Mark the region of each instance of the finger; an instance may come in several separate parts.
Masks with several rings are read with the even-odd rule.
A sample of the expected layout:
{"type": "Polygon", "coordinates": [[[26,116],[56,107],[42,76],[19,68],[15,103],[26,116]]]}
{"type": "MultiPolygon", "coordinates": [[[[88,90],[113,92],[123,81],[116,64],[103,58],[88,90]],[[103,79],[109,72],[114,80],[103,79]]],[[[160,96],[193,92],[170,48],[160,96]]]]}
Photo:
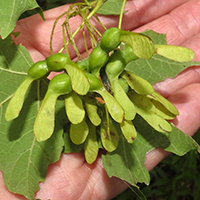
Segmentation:
{"type": "Polygon", "coordinates": [[[167,40],[168,44],[179,45],[183,43],[200,32],[200,18],[199,20],[200,13],[199,15],[200,1],[198,0],[193,0],[184,3],[171,11],[167,14],[146,24],[138,29],[136,30],[139,31],[143,31],[147,29],[150,29],[160,33],[166,34],[167,36],[167,40]]]}
{"type": "Polygon", "coordinates": [[[200,115],[200,89],[200,85],[199,83],[195,83],[187,86],[182,89],[183,90],[178,91],[170,97],[169,98],[170,101],[176,106],[180,113],[173,122],[175,126],[187,134],[191,136],[199,129],[200,123],[199,119],[200,115]]]}
{"type": "MultiPolygon", "coordinates": [[[[172,10],[189,1],[187,0],[179,0],[175,1],[171,0],[167,1],[167,2],[163,0],[157,1],[139,1],[131,0],[126,3],[125,9],[126,13],[124,14],[123,19],[122,29],[129,30],[133,30],[156,19],[167,14],[172,10]]],[[[118,17],[116,17],[116,24],[113,26],[117,26],[118,21],[118,17]]]]}
{"type": "MultiPolygon", "coordinates": [[[[19,21],[15,30],[21,32],[20,36],[17,37],[15,41],[18,43],[22,43],[29,51],[34,60],[38,61],[37,57],[41,58],[44,57],[48,57],[50,53],[49,48],[50,37],[53,24],[56,18],[62,13],[68,9],[69,5],[63,6],[46,12],[44,12],[46,19],[44,22],[39,15],[35,15],[25,19],[19,21]],[[39,51],[42,54],[38,54],[39,51]]],[[[128,11],[124,16],[123,27],[121,28],[130,30],[135,28],[150,21],[159,17],[167,13],[171,10],[184,3],[188,0],[170,0],[167,2],[163,0],[158,1],[160,2],[152,2],[152,1],[148,4],[143,2],[137,1],[128,1],[126,7],[128,11]]],[[[58,21],[57,27],[54,34],[53,45],[54,53],[59,51],[63,45],[61,24],[63,23],[64,17],[58,21]]],[[[101,16],[100,18],[106,27],[117,26],[118,24],[119,17],[107,17],[101,16]]],[[[81,23],[80,17],[75,17],[70,20],[71,27],[71,31],[74,32],[81,23]]],[[[82,35],[78,34],[76,38],[79,38],[75,41],[77,41],[79,48],[80,52],[84,52],[84,46],[82,40],[82,35]]],[[[76,56],[74,52],[70,50],[72,58],[76,56]]]]}
{"type": "Polygon", "coordinates": [[[110,199],[118,194],[124,190],[128,186],[120,180],[116,178],[109,178],[106,173],[102,165],[102,161],[100,158],[94,163],[90,165],[85,162],[83,153],[73,153],[71,154],[63,154],[61,158],[57,163],[50,166],[48,172],[45,182],[40,184],[40,191],[37,192],[35,197],[41,199],[54,199],[65,200],[78,199],[82,200],[89,199],[110,199]]]}
{"type": "Polygon", "coordinates": [[[198,66],[193,66],[191,67],[190,67],[179,74],[174,78],[168,78],[164,81],[154,84],[154,86],[155,90],[165,97],[167,98],[172,94],[188,85],[196,83],[200,83],[200,67],[198,66]]]}

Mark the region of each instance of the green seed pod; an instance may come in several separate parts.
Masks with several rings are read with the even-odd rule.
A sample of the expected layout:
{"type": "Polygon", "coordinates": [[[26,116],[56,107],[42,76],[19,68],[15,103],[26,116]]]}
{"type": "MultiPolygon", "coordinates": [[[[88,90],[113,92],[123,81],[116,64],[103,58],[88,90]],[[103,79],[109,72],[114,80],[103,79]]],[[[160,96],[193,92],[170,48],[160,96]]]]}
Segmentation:
{"type": "Polygon", "coordinates": [[[101,121],[101,119],[98,113],[98,108],[95,102],[95,99],[92,98],[92,94],[91,97],[88,93],[87,95],[85,95],[83,99],[84,101],[85,108],[87,112],[88,117],[92,123],[93,124],[96,126],[100,125],[101,121]]]}
{"type": "Polygon", "coordinates": [[[134,55],[130,47],[126,45],[124,49],[115,51],[110,58],[108,63],[106,66],[105,70],[111,86],[112,92],[112,93],[115,98],[120,104],[124,110],[125,112],[125,119],[129,120],[133,120],[136,114],[135,109],[133,104],[128,97],[119,82],[118,76],[121,74],[125,67],[127,61],[133,58],[135,59],[135,56],[129,56],[129,57],[126,61],[125,56],[126,58],[126,52],[131,55],[134,55]]]}
{"type": "Polygon", "coordinates": [[[70,93],[65,95],[65,105],[66,113],[70,122],[74,124],[77,124],[84,120],[85,114],[85,112],[82,102],[81,98],[73,91],[71,92],[70,93]]]}
{"type": "Polygon", "coordinates": [[[34,80],[43,78],[43,77],[47,76],[47,75],[49,71],[47,65],[46,60],[42,61],[39,61],[35,63],[29,68],[28,72],[28,76],[34,79],[34,80]]]}
{"type": "Polygon", "coordinates": [[[129,89],[129,86],[126,80],[122,78],[120,78],[118,79],[119,83],[123,89],[125,93],[128,93],[129,89]]]}
{"type": "Polygon", "coordinates": [[[151,99],[151,101],[154,106],[154,110],[153,110],[156,114],[165,119],[170,120],[174,119],[177,115],[178,113],[175,114],[171,112],[162,104],[158,101],[151,99]]]}
{"type": "Polygon", "coordinates": [[[87,77],[90,84],[89,92],[90,90],[90,92],[98,90],[102,88],[102,83],[101,82],[97,77],[90,73],[85,73],[87,77]]]}
{"type": "Polygon", "coordinates": [[[84,152],[85,158],[87,162],[87,163],[92,164],[96,159],[98,155],[98,151],[99,149],[96,133],[96,128],[92,123],[88,122],[89,132],[89,133],[84,144],[84,152]]]}
{"type": "Polygon", "coordinates": [[[111,58],[113,59],[111,60],[109,60],[108,64],[106,66],[105,70],[109,80],[112,80],[119,76],[124,69],[125,67],[125,61],[124,63],[123,59],[119,59],[118,60],[119,56],[118,54],[120,54],[116,52],[116,54],[113,54],[111,58]]]}
{"type": "Polygon", "coordinates": [[[151,105],[149,104],[152,104],[151,101],[146,100],[142,102],[141,103],[142,98],[147,98],[146,96],[142,95],[140,95],[134,92],[130,92],[129,95],[130,98],[133,103],[134,103],[136,111],[146,122],[156,130],[159,132],[164,133],[168,133],[172,131],[172,128],[169,122],[164,119],[151,110],[151,105]],[[149,107],[149,109],[145,108],[148,107],[149,107]]]}
{"type": "Polygon", "coordinates": [[[152,85],[149,82],[137,75],[128,71],[124,71],[122,74],[122,78],[123,78],[127,81],[129,85],[133,90],[139,94],[146,95],[154,93],[154,89],[152,85]]]}
{"type": "Polygon", "coordinates": [[[131,47],[134,53],[137,57],[146,59],[150,59],[156,51],[155,45],[152,40],[148,37],[142,34],[128,31],[125,31],[121,30],[120,33],[120,41],[125,43],[131,47]]]}
{"type": "Polygon", "coordinates": [[[128,62],[133,61],[131,60],[136,60],[138,57],[133,53],[132,49],[129,45],[125,45],[124,48],[116,51],[110,56],[108,63],[106,67],[106,73],[109,79],[113,79],[121,74],[121,73],[126,66],[128,62]]]}
{"type": "Polygon", "coordinates": [[[56,53],[58,54],[54,54],[47,58],[46,60],[48,68],[51,71],[58,71],[56,72],[62,71],[65,67],[66,65],[70,60],[69,56],[63,53],[56,53]]]}
{"type": "Polygon", "coordinates": [[[62,53],[58,53],[53,55],[48,58],[47,59],[47,64],[50,71],[60,71],[65,70],[69,75],[71,79],[71,84],[74,91],[81,95],[85,95],[88,92],[89,88],[89,83],[83,71],[79,68],[77,64],[72,61],[71,60],[68,55],[62,53]]]}
{"type": "Polygon", "coordinates": [[[109,58],[108,54],[103,50],[101,49],[100,45],[97,45],[93,50],[90,55],[89,58],[89,68],[92,74],[96,75],[97,77],[99,74],[99,72],[102,67],[106,64],[109,58]]]}
{"type": "Polygon", "coordinates": [[[118,102],[105,88],[101,82],[95,75],[88,73],[86,73],[86,77],[87,76],[90,83],[90,87],[89,91],[91,92],[95,92],[101,95],[107,107],[110,114],[114,120],[120,123],[121,122],[122,122],[124,115],[124,111],[120,104],[118,102]]]}
{"type": "Polygon", "coordinates": [[[180,114],[179,113],[175,106],[164,97],[155,91],[149,95],[146,96],[152,100],[158,101],[160,103],[170,112],[176,116],[180,114]]]}
{"type": "Polygon", "coordinates": [[[127,44],[123,47],[122,48],[121,50],[120,48],[121,56],[124,60],[126,64],[131,61],[134,60],[138,59],[138,57],[133,53],[133,49],[128,45],[127,44]]]}
{"type": "Polygon", "coordinates": [[[9,102],[9,103],[6,109],[5,118],[8,121],[12,120],[18,117],[23,105],[26,93],[29,87],[34,80],[34,79],[28,76],[27,76],[17,89],[13,96],[9,102]]]}
{"type": "Polygon", "coordinates": [[[188,62],[193,60],[195,56],[194,52],[190,49],[185,47],[178,46],[166,45],[162,45],[158,44],[154,46],[156,47],[156,53],[164,57],[180,62],[188,62]]]}
{"type": "Polygon", "coordinates": [[[118,46],[120,42],[121,30],[115,27],[114,27],[107,29],[103,34],[101,40],[100,45],[103,50],[108,53],[109,52],[113,50],[118,46]]]}
{"type": "Polygon", "coordinates": [[[53,93],[58,94],[66,94],[70,92],[71,92],[72,89],[71,84],[71,80],[69,76],[65,73],[61,73],[63,74],[59,74],[52,78],[49,84],[48,90],[51,90],[53,93]]]}
{"type": "Polygon", "coordinates": [[[134,140],[137,136],[137,132],[132,122],[133,121],[127,120],[125,120],[121,123],[120,124],[121,130],[124,136],[129,143],[133,143],[134,140]]]}
{"type": "Polygon", "coordinates": [[[103,146],[108,152],[111,152],[115,150],[116,149],[117,149],[119,141],[119,137],[117,131],[114,126],[111,118],[110,117],[106,118],[108,117],[103,117],[104,121],[101,123],[100,128],[100,135],[103,146]]]}
{"type": "Polygon", "coordinates": [[[70,127],[70,138],[73,143],[78,145],[83,143],[86,139],[88,135],[89,131],[89,128],[85,120],[85,118],[83,121],[78,124],[71,124],[70,127]]]}
{"type": "Polygon", "coordinates": [[[79,59],[76,63],[81,70],[87,72],[89,72],[89,56],[88,58],[80,60],[79,59]]]}
{"type": "Polygon", "coordinates": [[[43,100],[38,112],[36,118],[34,125],[34,134],[36,138],[36,140],[40,142],[49,139],[53,133],[55,124],[55,107],[57,98],[61,95],[66,94],[72,91],[70,78],[67,74],[63,73],[56,76],[51,80],[49,84],[48,89],[43,100]]]}
{"type": "Polygon", "coordinates": [[[5,117],[7,121],[13,120],[14,119],[18,117],[23,105],[26,93],[29,87],[32,83],[34,81],[38,79],[40,79],[48,75],[49,70],[48,70],[47,66],[46,61],[38,61],[38,62],[33,64],[29,69],[28,71],[28,75],[20,85],[13,96],[8,105],[6,110],[5,117]]]}

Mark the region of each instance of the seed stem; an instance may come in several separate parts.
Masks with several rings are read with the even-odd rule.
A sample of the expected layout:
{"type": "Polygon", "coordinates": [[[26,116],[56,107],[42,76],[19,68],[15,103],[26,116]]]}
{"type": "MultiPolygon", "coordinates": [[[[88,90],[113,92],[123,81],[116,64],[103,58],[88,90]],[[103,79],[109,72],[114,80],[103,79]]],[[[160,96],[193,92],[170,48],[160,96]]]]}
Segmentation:
{"type": "Polygon", "coordinates": [[[124,12],[125,5],[127,0],[123,0],[123,4],[122,5],[120,14],[119,19],[118,28],[121,29],[122,21],[123,16],[124,12]]]}

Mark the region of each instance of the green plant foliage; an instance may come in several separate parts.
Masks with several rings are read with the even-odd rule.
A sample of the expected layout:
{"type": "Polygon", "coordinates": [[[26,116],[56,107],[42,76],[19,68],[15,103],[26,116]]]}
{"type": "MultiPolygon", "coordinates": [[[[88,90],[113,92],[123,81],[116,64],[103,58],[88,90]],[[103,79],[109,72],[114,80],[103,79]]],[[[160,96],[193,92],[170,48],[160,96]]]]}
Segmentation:
{"type": "Polygon", "coordinates": [[[166,35],[165,34],[161,34],[153,31],[151,30],[147,30],[141,33],[149,37],[149,39],[150,37],[152,41],[157,44],[167,44],[166,37],[166,35]]]}
{"type": "MultiPolygon", "coordinates": [[[[20,115],[17,119],[10,122],[5,121],[1,115],[1,119],[0,123],[1,129],[0,133],[1,137],[0,147],[0,168],[3,172],[6,187],[11,191],[15,193],[21,194],[25,196],[29,199],[33,199],[34,197],[35,191],[39,190],[38,182],[44,182],[45,180],[48,165],[59,160],[61,152],[63,148],[63,141],[62,134],[63,136],[62,124],[60,120],[58,124],[56,121],[55,133],[50,139],[42,143],[38,143],[34,137],[33,133],[33,129],[34,119],[36,117],[38,105],[39,102],[33,100],[37,97],[37,86],[35,83],[29,92],[29,93],[24,106],[25,109],[22,110],[20,115]]],[[[4,113],[7,103],[4,103],[1,107],[0,113],[4,113]]],[[[43,83],[41,86],[41,95],[46,91],[46,87],[43,83]]],[[[61,107],[57,109],[57,113],[59,113],[59,117],[64,114],[60,113],[60,108],[64,109],[63,108],[63,103],[61,102],[61,107]]]]}
{"type": "Polygon", "coordinates": [[[4,101],[8,100],[13,95],[17,88],[20,84],[25,78],[27,74],[28,68],[30,68],[33,63],[32,59],[27,51],[24,47],[20,45],[16,46],[13,42],[10,36],[4,40],[0,39],[0,64],[1,62],[0,69],[1,70],[0,77],[1,82],[0,87],[0,93],[1,103],[0,105],[2,105],[4,101]]]}
{"type": "Polygon", "coordinates": [[[25,99],[25,103],[19,117],[13,121],[7,122],[4,117],[6,107],[8,103],[8,99],[12,96],[17,87],[23,80],[28,69],[33,63],[27,51],[21,45],[17,46],[13,44],[11,39],[7,38],[6,40],[0,41],[1,45],[0,44],[1,51],[0,60],[2,64],[0,70],[1,70],[0,77],[1,81],[0,88],[0,114],[1,112],[0,121],[0,135],[1,139],[0,144],[0,168],[3,172],[6,187],[11,191],[17,193],[22,194],[30,199],[34,198],[35,191],[39,189],[38,182],[45,180],[48,165],[59,160],[61,151],[62,151],[64,143],[62,137],[63,132],[62,128],[66,121],[64,106],[63,101],[58,101],[56,110],[57,117],[55,133],[56,133],[52,138],[42,143],[38,143],[35,139],[33,133],[33,126],[40,102],[40,98],[43,98],[47,88],[47,82],[35,82],[28,91],[25,99]],[[8,47],[10,47],[10,52],[8,51],[8,47]]]}
{"type": "Polygon", "coordinates": [[[149,83],[154,84],[160,81],[165,81],[166,77],[173,78],[182,71],[188,67],[193,66],[197,66],[200,64],[197,62],[191,62],[193,61],[187,62],[179,62],[168,59],[156,54],[154,54],[151,58],[147,60],[145,59],[139,59],[128,63],[125,69],[128,71],[132,72],[137,75],[147,80],[149,83]]]}
{"type": "Polygon", "coordinates": [[[72,142],[70,138],[70,133],[69,135],[70,130],[70,126],[68,123],[65,127],[64,132],[64,148],[63,153],[73,153],[71,152],[77,153],[83,150],[84,148],[84,143],[79,145],[77,145],[73,143],[72,142]]]}
{"type": "MultiPolygon", "coordinates": [[[[191,199],[198,200],[200,197],[199,186],[200,182],[199,178],[200,174],[199,165],[199,161],[200,161],[198,152],[194,150],[189,152],[185,155],[181,157],[173,154],[170,155],[166,158],[153,169],[150,173],[151,178],[151,182],[149,186],[145,186],[144,184],[140,184],[140,189],[145,195],[147,199],[160,199],[164,200],[175,199],[191,199]]],[[[139,200],[140,198],[136,195],[133,187],[131,187],[125,191],[117,197],[112,200],[139,200]]],[[[198,130],[194,137],[194,138],[198,143],[200,140],[200,135],[198,130]]]]}
{"type": "Polygon", "coordinates": [[[107,0],[98,11],[97,13],[103,15],[119,15],[121,11],[122,3],[122,1],[120,0],[107,0]]]}
{"type": "Polygon", "coordinates": [[[158,147],[160,147],[166,150],[174,153],[178,155],[182,155],[186,154],[190,150],[199,148],[197,144],[193,139],[182,132],[178,129],[172,125],[173,130],[168,134],[162,134],[154,129],[150,126],[141,118],[138,115],[133,122],[135,126],[138,133],[137,137],[132,144],[129,143],[123,138],[120,139],[118,147],[115,151],[102,156],[103,158],[103,165],[108,174],[109,177],[115,176],[120,178],[124,180],[132,185],[136,185],[138,182],[142,183],[149,184],[150,178],[149,174],[147,170],[144,165],[145,157],[146,157],[146,153],[158,147]]]}
{"type": "MultiPolygon", "coordinates": [[[[52,71],[60,71],[65,70],[63,74],[57,75],[49,82],[45,77],[41,80],[32,80],[23,82],[27,75],[35,78],[42,71],[28,70],[33,65],[33,61],[24,47],[15,45],[10,37],[5,38],[12,30],[21,11],[19,7],[21,0],[16,6],[12,6],[15,18],[8,17],[14,24],[8,24],[9,29],[4,27],[0,24],[2,37],[7,39],[0,41],[0,91],[0,148],[0,168],[3,172],[6,187],[13,192],[21,194],[30,199],[34,199],[34,193],[39,189],[38,182],[45,180],[48,165],[58,160],[61,153],[79,152],[83,149],[87,163],[92,164],[97,157],[99,148],[107,149],[107,154],[102,156],[104,167],[109,177],[115,176],[135,186],[134,190],[141,199],[146,199],[140,192],[136,184],[141,183],[149,184],[150,176],[144,165],[145,157],[148,152],[160,147],[181,156],[194,149],[200,151],[199,145],[191,138],[165,120],[172,119],[179,114],[175,107],[163,97],[155,92],[151,84],[161,81],[169,77],[173,77],[183,70],[192,65],[200,65],[196,62],[184,62],[193,59],[193,52],[184,48],[177,48],[182,51],[177,52],[178,61],[174,61],[168,58],[173,58],[166,46],[166,39],[164,35],[149,31],[142,33],[135,33],[114,28],[119,38],[115,38],[108,49],[107,43],[110,39],[103,36],[106,42],[100,42],[100,46],[94,49],[85,62],[73,62],[67,54],[55,54],[44,60],[45,67],[43,71],[45,75],[52,71]],[[8,103],[21,83],[25,92],[18,93],[23,101],[15,111],[19,116],[8,114],[7,119],[17,118],[11,121],[6,121],[5,115],[8,103]],[[128,111],[127,103],[132,106],[131,115],[125,115],[128,111]],[[128,55],[121,50],[129,45],[128,55]],[[127,43],[119,49],[120,42],[127,43]],[[119,63],[117,71],[114,66],[119,63]],[[116,59],[112,55],[116,54],[116,59]]],[[[80,27],[74,32],[76,33],[86,25],[91,35],[91,40],[100,36],[97,29],[90,25],[90,17],[94,15],[104,1],[85,1],[86,10],[80,2],[75,5],[79,8],[77,12],[66,12],[66,19],[63,28],[63,32],[69,34],[72,46],[79,57],[79,53],[69,27],[67,17],[83,14],[84,19],[80,27]],[[92,10],[90,4],[94,6],[92,10]]],[[[121,11],[122,1],[116,1],[108,0],[101,8],[102,14],[109,15],[108,11],[111,10],[110,14],[115,15],[121,11]]],[[[30,9],[38,4],[33,1],[26,1],[28,6],[23,9],[30,9]]],[[[64,48],[68,45],[64,38],[64,48]]],[[[174,52],[177,47],[171,47],[174,52]]],[[[18,104],[16,100],[12,105],[18,104]]]]}
{"type": "MultiPolygon", "coordinates": [[[[1,32],[0,33],[2,38],[5,39],[13,30],[16,25],[16,23],[22,13],[28,10],[34,9],[36,8],[40,8],[36,1],[34,0],[22,0],[24,1],[18,0],[11,0],[7,1],[5,0],[1,0],[0,3],[0,20],[1,18],[0,24],[0,28],[1,32]]],[[[41,10],[38,11],[41,12],[41,10]]],[[[42,13],[41,14],[42,16],[42,13]]]]}

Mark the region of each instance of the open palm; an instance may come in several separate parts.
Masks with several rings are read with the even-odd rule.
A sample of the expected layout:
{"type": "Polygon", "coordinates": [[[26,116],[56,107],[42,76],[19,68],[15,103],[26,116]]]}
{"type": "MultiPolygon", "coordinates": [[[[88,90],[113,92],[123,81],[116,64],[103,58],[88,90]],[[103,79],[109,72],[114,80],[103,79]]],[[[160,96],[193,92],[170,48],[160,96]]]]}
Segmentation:
{"type": "MultiPolygon", "coordinates": [[[[167,40],[169,44],[184,46],[191,48],[196,54],[195,60],[200,61],[200,49],[197,44],[200,44],[200,0],[164,0],[152,1],[128,0],[125,9],[129,11],[125,13],[123,21],[122,29],[141,32],[147,29],[151,29],[157,32],[167,34],[167,40]]],[[[101,158],[99,157],[93,165],[88,165],[85,161],[83,153],[62,154],[61,159],[56,163],[49,165],[47,176],[45,183],[40,183],[41,190],[37,192],[35,197],[44,200],[50,199],[53,200],[84,200],[94,199],[107,200],[114,197],[128,187],[121,179],[113,178],[109,178],[102,166],[101,158]]],[[[155,89],[160,93],[171,101],[177,108],[180,114],[173,122],[177,127],[189,135],[193,135],[198,129],[200,125],[199,119],[200,117],[200,67],[190,67],[179,75],[174,79],[168,79],[163,82],[155,84],[155,89]]],[[[39,15],[36,15],[19,21],[16,30],[21,32],[20,36],[16,38],[16,43],[22,43],[29,51],[34,61],[42,60],[50,55],[49,48],[49,41],[53,23],[60,14],[67,10],[68,6],[63,6],[58,8],[45,12],[46,21],[43,21],[39,15]]],[[[157,149],[149,153],[146,158],[145,165],[148,170],[153,169],[162,159],[166,157],[169,153],[161,149],[157,149]]],[[[27,199],[19,195],[16,195],[7,191],[4,185],[2,174],[0,176],[0,198],[3,200],[20,200],[27,199]]],[[[55,54],[62,46],[62,28],[58,25],[54,37],[53,46],[55,54]]],[[[99,17],[107,28],[118,25],[118,17],[114,16],[112,17],[99,17]]],[[[72,19],[72,31],[76,29],[80,23],[80,18],[76,17],[72,19]]],[[[84,54],[84,45],[80,36],[77,40],[79,44],[79,50],[84,54]]],[[[75,54],[71,52],[71,59],[75,58],[75,54]]]]}

